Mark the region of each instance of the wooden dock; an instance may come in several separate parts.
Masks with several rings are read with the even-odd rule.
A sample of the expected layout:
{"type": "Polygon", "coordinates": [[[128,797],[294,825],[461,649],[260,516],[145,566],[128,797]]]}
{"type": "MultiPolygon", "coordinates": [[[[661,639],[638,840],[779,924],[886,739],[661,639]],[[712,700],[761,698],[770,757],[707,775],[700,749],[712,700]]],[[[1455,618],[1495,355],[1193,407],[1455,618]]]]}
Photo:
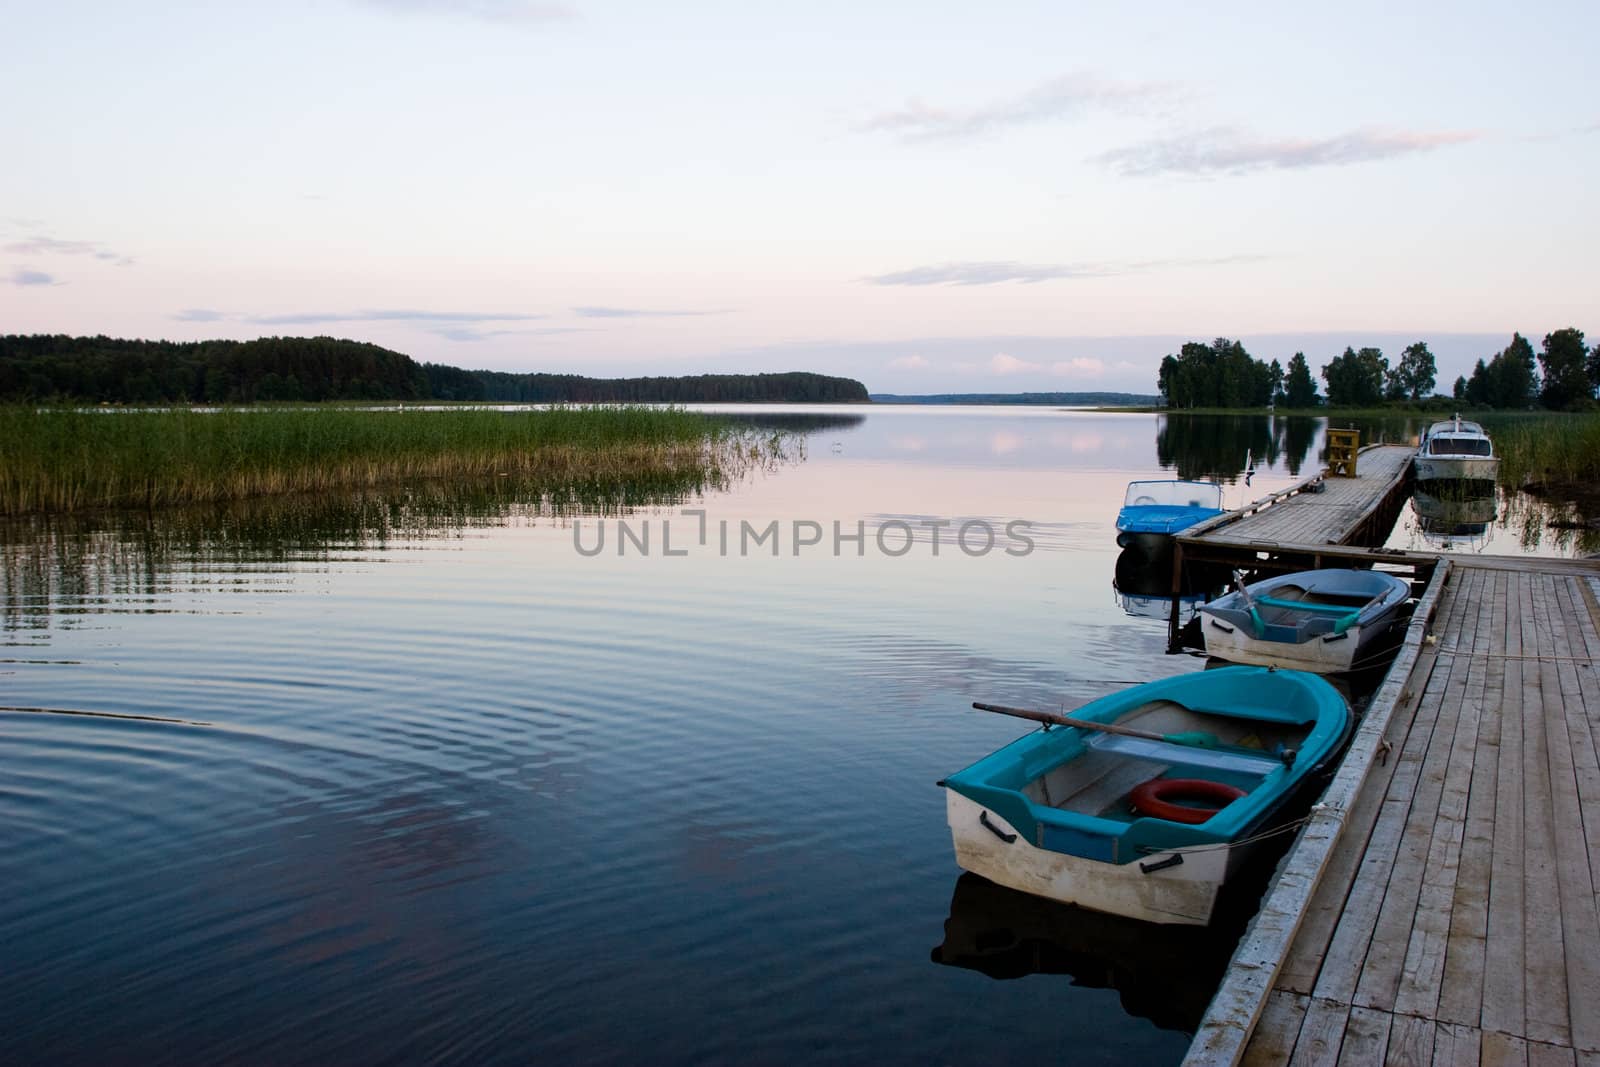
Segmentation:
{"type": "Polygon", "coordinates": [[[1350,558],[1404,564],[1425,579],[1437,559],[1434,553],[1373,552],[1388,536],[1410,491],[1410,461],[1416,449],[1409,445],[1371,445],[1359,452],[1355,477],[1326,476],[1322,471],[1292,486],[1200,524],[1175,539],[1174,583],[1177,588],[1185,563],[1208,562],[1252,569],[1303,569],[1345,564],[1350,558]]]}
{"type": "Polygon", "coordinates": [[[1505,558],[1453,560],[1436,568],[1400,652],[1325,796],[1312,811],[1234,958],[1188,1053],[1187,1064],[1573,1064],[1600,1067],[1600,739],[1600,563],[1505,558]]]}

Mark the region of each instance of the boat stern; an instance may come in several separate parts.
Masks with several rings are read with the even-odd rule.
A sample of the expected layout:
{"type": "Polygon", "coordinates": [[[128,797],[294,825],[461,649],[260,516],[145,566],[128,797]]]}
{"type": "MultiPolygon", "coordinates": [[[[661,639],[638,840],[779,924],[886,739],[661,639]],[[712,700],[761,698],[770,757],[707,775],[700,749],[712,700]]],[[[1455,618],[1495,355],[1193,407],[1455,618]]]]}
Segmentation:
{"type": "MultiPolygon", "coordinates": [[[[1116,842],[1110,837],[1097,841],[1080,829],[1060,828],[1083,839],[1071,843],[1080,855],[1039,846],[1001,815],[955,789],[946,788],[947,814],[959,867],[998,884],[1046,898],[1153,923],[1204,925],[1209,924],[1219,892],[1232,866],[1236,849],[1228,847],[1158,852],[1124,863],[1091,857],[1095,853],[1112,854],[1116,842]]],[[[1049,835],[1052,829],[1040,824],[1035,833],[1049,835]]],[[[1066,842],[1051,842],[1058,848],[1066,842]]]]}

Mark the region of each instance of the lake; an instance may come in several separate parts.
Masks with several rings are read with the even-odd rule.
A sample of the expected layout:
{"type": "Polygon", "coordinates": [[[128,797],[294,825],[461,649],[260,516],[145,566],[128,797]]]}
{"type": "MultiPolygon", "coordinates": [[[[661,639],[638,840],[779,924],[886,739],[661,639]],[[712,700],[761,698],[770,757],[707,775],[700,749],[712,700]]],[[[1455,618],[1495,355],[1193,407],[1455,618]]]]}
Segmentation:
{"type": "MultiPolygon", "coordinates": [[[[1134,683],[1204,667],[1200,658],[1168,655],[1165,611],[1149,612],[1112,539],[1125,483],[1135,477],[1220,476],[1229,507],[1290,484],[1319,465],[1323,423],[1313,419],[1187,418],[1023,408],[721,408],[792,434],[788,460],[682,500],[635,494],[561,508],[513,486],[413,486],[381,494],[146,515],[12,523],[2,529],[4,646],[0,670],[0,1062],[365,1063],[384,1061],[650,1063],[1177,1061],[1228,949],[1225,932],[1162,936],[960,878],[935,781],[1027,731],[1026,724],[970,710],[972,700],[1061,709],[1134,683]]],[[[1450,550],[1516,552],[1542,527],[1537,504],[1499,499],[1480,544],[1471,535],[1450,550]]],[[[1432,535],[1409,508],[1390,543],[1404,547],[1432,535]]],[[[1526,550],[1569,555],[1585,546],[1541,534],[1526,550]]]]}

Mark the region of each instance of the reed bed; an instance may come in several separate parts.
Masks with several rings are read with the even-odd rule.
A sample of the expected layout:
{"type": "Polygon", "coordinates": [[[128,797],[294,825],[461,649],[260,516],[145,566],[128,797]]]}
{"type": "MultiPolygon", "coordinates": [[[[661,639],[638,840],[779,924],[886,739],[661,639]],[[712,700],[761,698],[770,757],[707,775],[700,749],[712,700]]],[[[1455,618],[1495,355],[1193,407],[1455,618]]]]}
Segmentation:
{"type": "Polygon", "coordinates": [[[1490,418],[1483,419],[1501,459],[1499,479],[1502,484],[1513,488],[1536,484],[1557,485],[1595,484],[1600,478],[1600,414],[1553,414],[1501,420],[1490,418]]]}
{"type": "Polygon", "coordinates": [[[368,488],[423,480],[512,478],[571,484],[681,475],[714,477],[774,459],[779,443],[700,414],[671,408],[579,407],[517,412],[487,410],[385,411],[324,408],[131,411],[10,407],[0,408],[0,514],[68,513],[97,508],[154,508],[285,494],[368,488]]]}

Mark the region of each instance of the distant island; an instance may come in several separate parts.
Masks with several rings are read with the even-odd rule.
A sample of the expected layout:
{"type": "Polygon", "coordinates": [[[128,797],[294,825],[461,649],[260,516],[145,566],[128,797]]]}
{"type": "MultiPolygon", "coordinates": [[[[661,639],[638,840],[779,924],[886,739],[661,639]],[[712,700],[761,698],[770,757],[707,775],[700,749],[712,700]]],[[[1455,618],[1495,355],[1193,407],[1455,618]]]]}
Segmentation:
{"type": "Polygon", "coordinates": [[[363,342],[328,337],[180,342],[49,335],[0,335],[0,402],[186,403],[237,404],[277,401],[464,401],[545,403],[868,402],[866,386],[853,379],[809,373],[713,374],[604,379],[565,374],[466,370],[442,364],[420,363],[404,354],[363,342]]]}
{"type": "Polygon", "coordinates": [[[877,393],[869,395],[872,402],[886,404],[1015,405],[1094,406],[1099,407],[1151,407],[1160,402],[1160,396],[1115,392],[1025,392],[1021,393],[970,393],[914,395],[877,393]]]}

